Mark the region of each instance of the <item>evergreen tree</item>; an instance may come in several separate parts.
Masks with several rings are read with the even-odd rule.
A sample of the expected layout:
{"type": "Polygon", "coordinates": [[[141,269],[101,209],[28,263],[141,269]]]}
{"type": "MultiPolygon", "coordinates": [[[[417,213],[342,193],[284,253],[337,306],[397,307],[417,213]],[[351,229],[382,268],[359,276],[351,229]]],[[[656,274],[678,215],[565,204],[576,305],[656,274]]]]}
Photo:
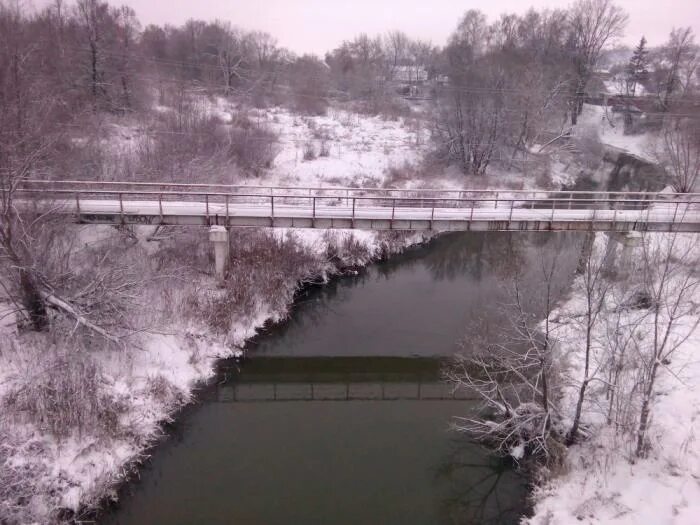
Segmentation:
{"type": "Polygon", "coordinates": [[[638,45],[635,49],[626,69],[627,94],[630,96],[635,96],[636,92],[637,84],[643,82],[647,79],[649,74],[648,67],[648,50],[646,47],[647,40],[643,35],[638,45]]]}

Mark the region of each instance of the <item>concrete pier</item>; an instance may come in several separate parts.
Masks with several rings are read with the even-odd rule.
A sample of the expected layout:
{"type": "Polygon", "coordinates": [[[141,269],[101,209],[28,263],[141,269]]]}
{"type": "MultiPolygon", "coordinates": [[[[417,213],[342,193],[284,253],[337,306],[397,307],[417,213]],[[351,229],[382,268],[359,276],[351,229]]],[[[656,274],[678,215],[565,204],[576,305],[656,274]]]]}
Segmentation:
{"type": "Polygon", "coordinates": [[[635,248],[641,246],[642,240],[642,234],[638,232],[629,232],[627,233],[607,233],[608,240],[604,257],[604,271],[612,275],[625,276],[629,275],[634,265],[633,254],[635,248]],[[621,247],[619,259],[618,258],[618,248],[621,247]]]}
{"type": "Polygon", "coordinates": [[[626,234],[620,235],[622,247],[618,271],[618,275],[624,276],[628,276],[634,268],[634,264],[633,253],[636,248],[640,247],[643,241],[642,234],[638,232],[630,232],[626,234]]]}
{"type": "Polygon", "coordinates": [[[229,235],[227,229],[223,226],[215,226],[210,226],[209,233],[209,241],[213,244],[215,257],[215,271],[217,279],[220,283],[224,281],[229,259],[229,235]]]}

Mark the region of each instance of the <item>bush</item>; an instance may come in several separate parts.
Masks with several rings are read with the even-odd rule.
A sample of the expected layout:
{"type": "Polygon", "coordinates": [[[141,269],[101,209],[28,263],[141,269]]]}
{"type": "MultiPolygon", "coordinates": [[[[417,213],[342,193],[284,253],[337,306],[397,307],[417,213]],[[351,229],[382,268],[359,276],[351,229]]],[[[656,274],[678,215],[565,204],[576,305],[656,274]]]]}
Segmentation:
{"type": "Polygon", "coordinates": [[[230,235],[230,257],[229,270],[223,291],[218,295],[212,296],[206,309],[207,319],[212,328],[220,333],[227,333],[238,320],[249,318],[262,312],[277,318],[283,318],[299,286],[314,280],[328,270],[326,263],[307,249],[292,235],[281,237],[274,233],[263,230],[237,230],[230,235]]]}
{"type": "Polygon", "coordinates": [[[311,161],[316,159],[317,157],[315,146],[312,142],[305,142],[303,149],[303,159],[306,161],[311,161]]]}
{"type": "Polygon", "coordinates": [[[373,252],[371,248],[357,240],[356,236],[349,234],[338,234],[332,231],[327,231],[324,235],[324,241],[326,244],[326,255],[327,259],[340,269],[349,268],[367,264],[372,260],[373,252]]]}
{"type": "Polygon", "coordinates": [[[246,120],[242,126],[233,127],[230,132],[230,140],[229,153],[235,160],[239,167],[254,175],[258,175],[265,169],[270,169],[280,151],[278,135],[268,127],[246,120]]]}
{"type": "MultiPolygon", "coordinates": [[[[15,387],[1,399],[0,405],[2,412],[9,415],[19,422],[33,423],[41,430],[60,438],[67,437],[76,431],[80,434],[89,433],[101,436],[115,436],[119,430],[119,416],[123,409],[122,405],[104,393],[102,376],[88,353],[73,348],[77,340],[58,340],[57,349],[53,355],[41,354],[41,366],[27,368],[25,377],[18,377],[14,383],[15,387]]],[[[29,349],[18,349],[23,355],[36,351],[29,349]]]]}

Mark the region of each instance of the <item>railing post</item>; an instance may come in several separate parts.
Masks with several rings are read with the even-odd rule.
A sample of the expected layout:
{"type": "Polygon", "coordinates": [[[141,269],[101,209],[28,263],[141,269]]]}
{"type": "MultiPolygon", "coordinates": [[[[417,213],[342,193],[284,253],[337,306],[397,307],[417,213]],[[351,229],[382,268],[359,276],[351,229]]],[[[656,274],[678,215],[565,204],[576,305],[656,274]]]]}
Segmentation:
{"type": "Polygon", "coordinates": [[[274,196],[272,193],[270,197],[271,199],[271,227],[274,227],[274,220],[275,216],[274,207],[274,196]]]}
{"type": "Polygon", "coordinates": [[[673,218],[669,228],[669,232],[673,232],[674,227],[676,220],[676,218],[678,214],[678,210],[680,202],[677,199],[673,218]]]}
{"type": "Polygon", "coordinates": [[[513,210],[515,201],[513,198],[510,202],[510,211],[508,223],[509,223],[509,227],[510,229],[510,224],[512,221],[513,210]]]}
{"type": "Polygon", "coordinates": [[[123,201],[123,197],[122,193],[119,193],[120,213],[120,215],[121,223],[124,224],[124,218],[123,201]]]}
{"type": "Polygon", "coordinates": [[[390,229],[393,229],[393,225],[395,216],[395,212],[396,198],[392,199],[392,213],[390,225],[390,229]]]}
{"type": "Polygon", "coordinates": [[[315,228],[316,208],[316,196],[313,196],[312,199],[312,228],[315,228]]]}
{"type": "Polygon", "coordinates": [[[494,207],[495,208],[499,207],[498,206],[499,196],[499,192],[496,192],[494,207]]]}
{"type": "Polygon", "coordinates": [[[356,199],[357,198],[353,197],[352,202],[352,208],[351,225],[354,230],[355,224],[355,215],[356,199]]]}
{"type": "Polygon", "coordinates": [[[205,194],[205,198],[206,214],[207,222],[209,222],[209,194],[205,194]]]}
{"type": "Polygon", "coordinates": [[[78,215],[79,217],[81,213],[80,208],[79,194],[77,191],[75,195],[76,203],[76,207],[78,215]]]}
{"type": "Polygon", "coordinates": [[[163,215],[162,198],[162,194],[159,194],[159,206],[160,222],[163,223],[163,215]]]}
{"type": "MultiPolygon", "coordinates": [[[[555,206],[556,202],[556,198],[554,196],[552,199],[552,208],[551,221],[549,222],[553,223],[554,221],[555,206]]],[[[550,226],[552,226],[551,224],[550,226]]]]}
{"type": "Polygon", "coordinates": [[[228,228],[229,222],[229,194],[227,194],[225,200],[226,221],[226,225],[228,228]]]}
{"type": "Polygon", "coordinates": [[[434,221],[435,207],[435,201],[433,201],[432,204],[431,213],[430,226],[430,230],[432,231],[434,227],[433,225],[434,221]]]}

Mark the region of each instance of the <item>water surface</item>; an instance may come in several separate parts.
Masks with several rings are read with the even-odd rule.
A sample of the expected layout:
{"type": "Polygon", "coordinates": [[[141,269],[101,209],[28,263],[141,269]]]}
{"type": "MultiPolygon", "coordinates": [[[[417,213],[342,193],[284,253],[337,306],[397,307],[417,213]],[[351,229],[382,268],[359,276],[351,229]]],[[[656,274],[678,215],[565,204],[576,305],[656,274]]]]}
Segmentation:
{"type": "Polygon", "coordinates": [[[185,410],[136,480],[121,491],[121,503],[101,520],[109,524],[379,524],[417,524],[516,523],[525,509],[526,483],[520,475],[449,429],[453,416],[467,414],[475,403],[440,382],[440,370],[446,356],[509,331],[502,305],[509,302],[512,277],[518,272],[526,307],[537,312],[543,261],[557,252],[557,291],[564,291],[576,268],[578,237],[566,234],[465,233],[442,236],[429,244],[369,268],[356,276],[339,279],[324,287],[310,289],[300,297],[289,321],[270,329],[248,345],[250,360],[241,368],[231,361],[222,364],[218,380],[201,392],[201,402],[185,410]]]}

